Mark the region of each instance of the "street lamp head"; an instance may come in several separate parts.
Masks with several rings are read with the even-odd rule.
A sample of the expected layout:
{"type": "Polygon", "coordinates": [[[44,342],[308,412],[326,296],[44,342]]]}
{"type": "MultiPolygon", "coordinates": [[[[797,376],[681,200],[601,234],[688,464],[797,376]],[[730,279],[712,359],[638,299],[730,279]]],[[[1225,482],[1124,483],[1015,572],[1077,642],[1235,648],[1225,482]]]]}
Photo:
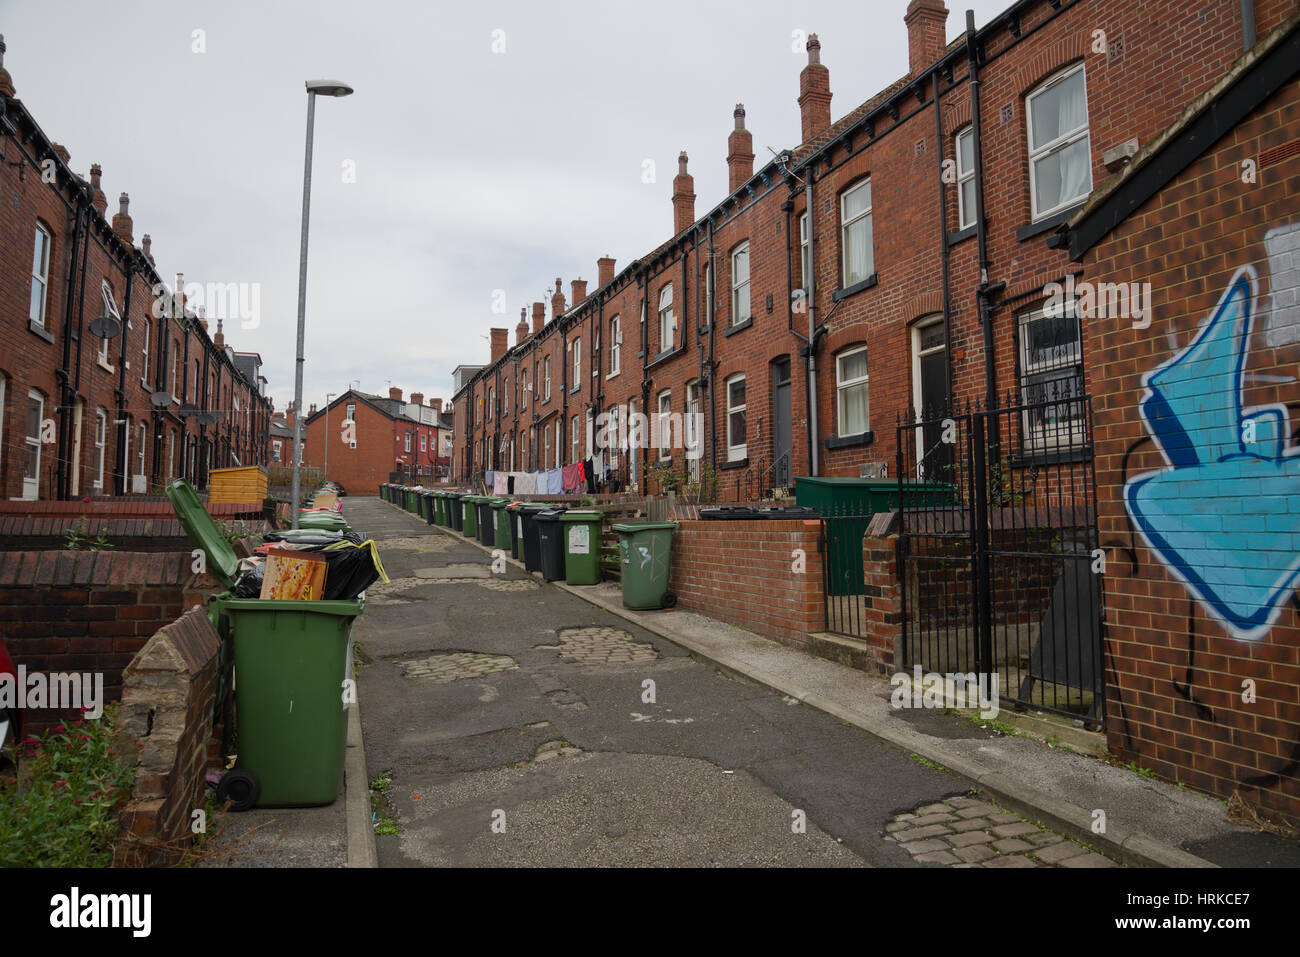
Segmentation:
{"type": "Polygon", "coordinates": [[[354,93],[353,88],[339,81],[322,79],[306,81],[306,88],[308,92],[325,96],[342,97],[354,93]]]}

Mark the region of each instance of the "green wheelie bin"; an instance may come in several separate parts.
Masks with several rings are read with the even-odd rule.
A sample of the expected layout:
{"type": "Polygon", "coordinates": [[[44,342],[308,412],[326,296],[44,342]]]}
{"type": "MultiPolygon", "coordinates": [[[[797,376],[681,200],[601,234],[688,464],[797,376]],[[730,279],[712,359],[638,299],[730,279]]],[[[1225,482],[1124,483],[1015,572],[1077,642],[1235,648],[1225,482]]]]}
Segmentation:
{"type": "Polygon", "coordinates": [[[565,547],[565,579],[568,585],[594,585],[600,582],[600,551],[602,536],[603,513],[599,510],[583,509],[570,509],[558,519],[563,523],[565,547]]]}
{"type": "Polygon", "coordinates": [[[445,507],[446,502],[444,493],[440,490],[433,491],[434,523],[441,527],[446,526],[445,507]]]}
{"type": "Polygon", "coordinates": [[[671,553],[672,533],[679,527],[677,522],[630,522],[613,524],[613,529],[620,534],[619,550],[622,575],[622,598],[624,607],[633,610],[646,610],[674,607],[677,597],[668,591],[671,553]]]}
{"type": "Polygon", "coordinates": [[[522,509],[525,503],[516,501],[506,506],[506,512],[511,538],[511,555],[518,560],[522,561],[524,557],[523,552],[523,528],[522,509]]]}
{"type": "Polygon", "coordinates": [[[510,526],[512,519],[511,514],[505,510],[512,504],[512,500],[508,498],[495,498],[491,504],[494,520],[494,548],[503,550],[508,556],[512,553],[513,547],[510,526]]]}
{"type": "Polygon", "coordinates": [[[471,494],[466,494],[461,496],[459,503],[463,516],[462,525],[458,530],[467,538],[476,539],[478,534],[477,525],[477,503],[484,497],[471,494]]]}
{"type": "Polygon", "coordinates": [[[351,530],[341,513],[330,511],[299,512],[298,528],[303,529],[313,529],[344,532],[351,530]]]}
{"type": "MultiPolygon", "coordinates": [[[[246,810],[255,806],[313,806],[333,803],[341,790],[346,746],[347,710],[353,698],[351,627],[362,610],[362,601],[321,600],[311,601],[236,598],[229,591],[211,600],[209,617],[233,649],[238,755],[235,768],[225,773],[218,788],[218,801],[230,799],[233,810],[246,810]]],[[[208,569],[231,589],[238,573],[238,557],[189,484],[179,479],[168,486],[167,495],[190,538],[205,553],[208,569]]]]}

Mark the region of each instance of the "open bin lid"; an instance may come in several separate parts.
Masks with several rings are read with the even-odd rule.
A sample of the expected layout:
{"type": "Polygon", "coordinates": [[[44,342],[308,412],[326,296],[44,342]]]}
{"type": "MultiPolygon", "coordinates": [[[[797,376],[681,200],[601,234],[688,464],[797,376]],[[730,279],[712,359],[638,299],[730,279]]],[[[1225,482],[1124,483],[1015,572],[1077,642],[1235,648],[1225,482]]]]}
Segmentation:
{"type": "Polygon", "coordinates": [[[190,540],[205,553],[208,568],[228,587],[233,587],[238,571],[238,559],[231,545],[214,521],[190,484],[183,479],[178,479],[167,485],[166,494],[190,540]]]}

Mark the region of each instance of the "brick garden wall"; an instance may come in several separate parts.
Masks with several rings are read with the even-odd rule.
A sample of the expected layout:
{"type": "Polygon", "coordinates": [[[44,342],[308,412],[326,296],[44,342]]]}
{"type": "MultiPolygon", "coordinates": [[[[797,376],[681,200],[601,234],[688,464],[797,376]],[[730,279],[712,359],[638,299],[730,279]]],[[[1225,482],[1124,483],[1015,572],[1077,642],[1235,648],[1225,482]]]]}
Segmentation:
{"type": "Polygon", "coordinates": [[[1096,452],[1101,541],[1107,552],[1107,734],[1112,751],[1166,777],[1227,798],[1236,793],[1262,809],[1300,820],[1300,625],[1294,574],[1300,495],[1294,416],[1299,409],[1300,317],[1297,312],[1300,211],[1300,88],[1294,79],[1142,206],[1085,257],[1088,271],[1103,281],[1152,283],[1155,316],[1145,330],[1124,319],[1094,319],[1087,339],[1096,388],[1096,452]],[[1163,386],[1196,453],[1193,467],[1175,470],[1169,453],[1142,414],[1148,375],[1183,352],[1207,326],[1234,280],[1245,280],[1234,302],[1251,325],[1225,316],[1228,352],[1242,357],[1244,376],[1220,375],[1215,361],[1198,362],[1185,388],[1163,386]],[[1155,481],[1170,489],[1175,505],[1156,513],[1144,499],[1131,502],[1155,481]],[[1252,574],[1281,588],[1231,588],[1252,574]],[[1216,521],[1195,546],[1187,524],[1216,521]],[[1245,159],[1257,161],[1256,182],[1243,181],[1245,159]],[[1247,421],[1256,424],[1255,442],[1245,443],[1247,421]],[[1251,480],[1268,472],[1282,483],[1251,480]],[[1177,547],[1157,548],[1158,537],[1177,547]]]}
{"type": "Polygon", "coordinates": [[[768,635],[791,645],[802,646],[809,632],[822,631],[824,620],[822,557],[818,550],[819,521],[684,521],[674,535],[669,587],[677,596],[679,606],[768,635]],[[807,563],[802,575],[792,570],[795,549],[802,549],[807,563]]]}
{"type": "MultiPolygon", "coordinates": [[[[191,573],[189,553],[146,553],[115,551],[60,551],[10,552],[0,555],[0,633],[16,665],[25,665],[29,672],[103,672],[105,701],[115,701],[121,697],[123,670],[151,636],[214,589],[191,573]]],[[[38,731],[74,714],[49,709],[24,713],[24,729],[38,731]]]]}

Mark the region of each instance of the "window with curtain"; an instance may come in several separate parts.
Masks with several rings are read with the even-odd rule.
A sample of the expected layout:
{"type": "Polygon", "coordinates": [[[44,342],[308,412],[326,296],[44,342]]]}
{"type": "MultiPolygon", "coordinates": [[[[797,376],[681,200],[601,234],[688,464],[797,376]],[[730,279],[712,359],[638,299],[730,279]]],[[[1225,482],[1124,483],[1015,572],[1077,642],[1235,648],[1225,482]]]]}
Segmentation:
{"type": "MultiPolygon", "coordinates": [[[[112,288],[105,280],[101,282],[101,293],[103,313],[116,319],[121,322],[120,313],[115,303],[112,288]]],[[[97,357],[100,364],[109,365],[109,352],[110,344],[113,340],[106,338],[99,338],[97,357]]],[[[124,330],[120,334],[124,334],[124,330]]]]}
{"type": "Polygon", "coordinates": [[[550,357],[548,356],[544,361],[543,365],[544,377],[544,401],[550,400],[551,390],[550,357]]]}
{"type": "Polygon", "coordinates": [[[1033,219],[1043,218],[1079,202],[1089,194],[1092,188],[1090,143],[1084,66],[1080,64],[1053,77],[1026,97],[1027,129],[1033,219]]]}
{"type": "Polygon", "coordinates": [[[573,360],[573,374],[572,387],[577,389],[581,384],[581,349],[582,339],[579,337],[574,339],[572,344],[573,360]]]}
{"type": "Polygon", "coordinates": [[[868,279],[874,272],[871,183],[869,178],[841,195],[841,218],[844,284],[846,288],[868,279]]]}
{"type": "Polygon", "coordinates": [[[964,229],[975,224],[975,190],[973,140],[973,128],[969,126],[957,133],[955,140],[955,151],[958,203],[958,221],[959,229],[964,229]]]}
{"type": "Polygon", "coordinates": [[[671,391],[665,390],[658,395],[658,413],[657,422],[659,459],[671,459],[670,425],[671,407],[671,391]]]}
{"type": "Polygon", "coordinates": [[[105,452],[107,433],[107,414],[103,408],[96,409],[95,422],[94,444],[95,454],[95,468],[93,486],[96,491],[103,492],[104,484],[105,452]]]}
{"type": "Polygon", "coordinates": [[[733,326],[743,322],[751,317],[750,296],[749,243],[746,241],[736,248],[731,255],[731,276],[732,292],[731,301],[732,309],[731,322],[733,326]]]}
{"type": "Polygon", "coordinates": [[[808,211],[805,211],[799,218],[800,254],[800,286],[806,298],[810,289],[810,282],[812,271],[810,259],[810,228],[808,211]]]}
{"type": "Polygon", "coordinates": [[[579,462],[581,447],[579,429],[579,418],[576,414],[571,417],[571,453],[570,464],[579,462]]]}
{"type": "Polygon", "coordinates": [[[848,351],[836,357],[837,399],[838,422],[837,427],[839,436],[859,435],[868,431],[869,410],[867,352],[865,346],[848,351]]]}

